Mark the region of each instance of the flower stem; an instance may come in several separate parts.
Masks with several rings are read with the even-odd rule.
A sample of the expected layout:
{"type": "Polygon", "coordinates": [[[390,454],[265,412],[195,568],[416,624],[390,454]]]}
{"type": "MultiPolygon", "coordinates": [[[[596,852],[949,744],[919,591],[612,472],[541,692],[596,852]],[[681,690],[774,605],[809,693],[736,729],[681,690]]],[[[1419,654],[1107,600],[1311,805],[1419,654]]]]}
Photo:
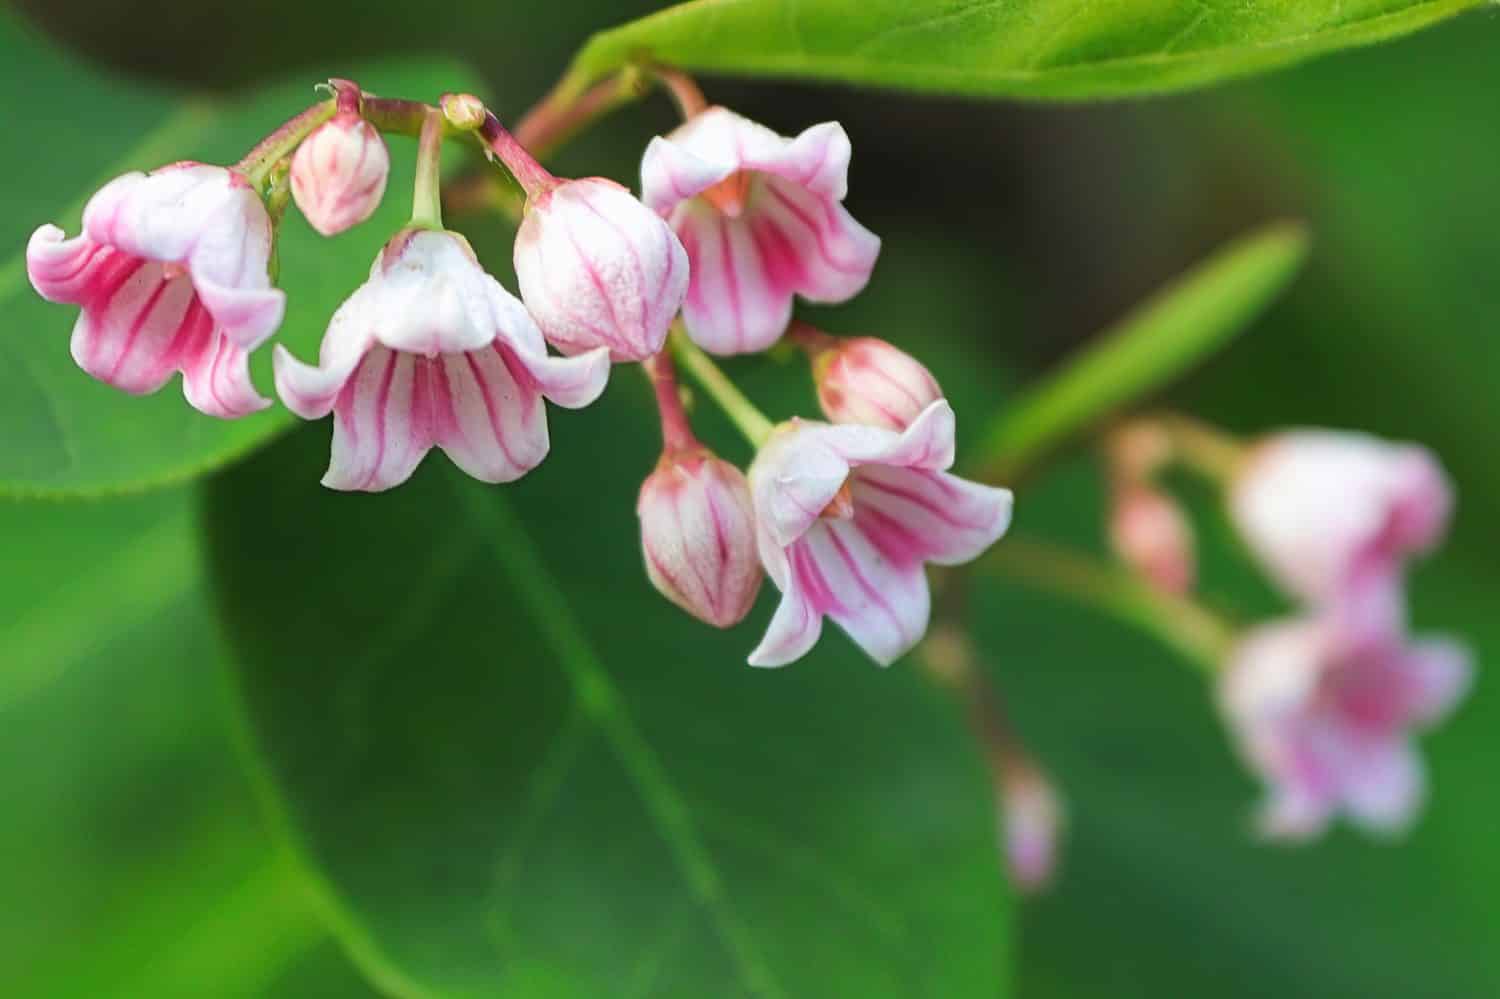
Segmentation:
{"type": "Polygon", "coordinates": [[[686,334],[678,322],[673,328],[670,341],[677,360],[714,400],[752,445],[758,447],[771,435],[773,424],[733,383],[724,373],[686,334]]]}
{"type": "Polygon", "coordinates": [[[1234,641],[1233,628],[1219,616],[1191,600],[1158,591],[1126,573],[1104,565],[1087,556],[1044,542],[1007,538],[974,565],[981,572],[991,572],[1086,605],[1154,635],[1208,672],[1215,672],[1231,651],[1234,641]]]}
{"type": "Polygon", "coordinates": [[[626,104],[639,99],[646,93],[645,77],[640,67],[631,64],[609,78],[596,84],[575,99],[568,100],[560,87],[556,87],[519,119],[514,130],[515,139],[538,159],[543,159],[595,120],[626,104]]]}
{"type": "Polygon", "coordinates": [[[1246,445],[1227,432],[1200,420],[1181,414],[1165,414],[1156,418],[1170,442],[1172,457],[1217,484],[1226,486],[1233,481],[1244,461],[1248,449],[1246,445]]]}
{"type": "Polygon", "coordinates": [[[478,131],[487,148],[503,163],[526,193],[529,200],[536,199],[556,186],[558,182],[516,138],[506,129],[492,112],[486,111],[485,119],[478,131]]]}
{"type": "Polygon", "coordinates": [[[665,87],[676,104],[683,119],[688,120],[705,110],[708,105],[707,101],[701,89],[691,77],[679,70],[664,66],[651,66],[651,72],[665,87]]]}
{"type": "Polygon", "coordinates": [[[662,352],[642,362],[642,369],[652,383],[660,416],[664,448],[665,452],[685,452],[699,449],[701,445],[693,432],[683,404],[670,351],[662,352]]]}
{"type": "Polygon", "coordinates": [[[441,153],[444,125],[443,115],[434,109],[428,109],[422,124],[419,137],[411,224],[433,229],[442,229],[440,185],[441,181],[441,153]]]}
{"type": "MultiPolygon", "coordinates": [[[[344,92],[335,85],[335,97],[316,103],[284,123],[254,146],[233,168],[240,173],[244,174],[254,188],[260,189],[278,162],[294,151],[299,144],[315,129],[333,117],[338,108],[339,96],[344,92]]],[[[335,81],[342,84],[348,81],[335,81]]]]}

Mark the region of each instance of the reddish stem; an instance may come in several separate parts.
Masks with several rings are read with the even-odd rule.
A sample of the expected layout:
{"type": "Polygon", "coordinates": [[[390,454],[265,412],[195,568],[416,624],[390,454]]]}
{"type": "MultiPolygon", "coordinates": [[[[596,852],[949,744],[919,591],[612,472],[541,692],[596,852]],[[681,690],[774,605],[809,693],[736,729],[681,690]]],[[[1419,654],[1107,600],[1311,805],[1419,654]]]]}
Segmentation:
{"type": "Polygon", "coordinates": [[[697,450],[703,447],[693,432],[681,399],[681,395],[670,353],[666,350],[642,362],[642,366],[652,383],[660,416],[664,450],[668,454],[697,450]]]}
{"type": "Polygon", "coordinates": [[[701,89],[691,77],[681,71],[668,67],[659,66],[653,67],[652,72],[663,84],[678,107],[683,120],[690,119],[705,110],[709,106],[701,89]]]}
{"type": "Polygon", "coordinates": [[[804,350],[810,358],[816,359],[819,355],[838,346],[838,339],[801,320],[793,320],[787,328],[785,336],[804,350]]]}
{"type": "Polygon", "coordinates": [[[529,199],[538,198],[557,185],[559,181],[544,168],[528,150],[506,129],[492,112],[487,111],[479,132],[486,145],[504,164],[527,194],[529,199]]]}
{"type": "Polygon", "coordinates": [[[639,98],[644,92],[640,71],[631,67],[595,85],[574,101],[566,100],[561,90],[556,88],[530,109],[517,123],[514,130],[516,140],[538,158],[543,158],[592,120],[631,100],[639,98]]]}

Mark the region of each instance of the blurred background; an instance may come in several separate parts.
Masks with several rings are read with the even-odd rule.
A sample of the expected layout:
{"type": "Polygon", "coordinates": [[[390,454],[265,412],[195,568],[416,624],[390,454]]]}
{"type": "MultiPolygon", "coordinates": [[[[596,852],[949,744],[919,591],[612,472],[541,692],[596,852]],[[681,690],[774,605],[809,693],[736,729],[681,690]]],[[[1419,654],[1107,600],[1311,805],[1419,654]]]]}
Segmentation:
{"type": "MultiPolygon", "coordinates": [[[[508,494],[541,563],[548,564],[622,689],[666,771],[706,810],[727,781],[736,800],[710,837],[750,933],[807,940],[769,944],[779,969],[828,960],[856,995],[1160,996],[1500,996],[1500,697],[1482,669],[1500,659],[1500,16],[1478,15],[1386,46],[1179,98],[1061,107],[954,101],[792,83],[704,80],[708,95],[792,133],[837,117],[855,140],[850,208],[886,240],[870,292],[846,306],[807,313],[835,332],[867,332],[898,342],[929,362],[966,422],[966,435],[1036,375],[1216,245],[1260,223],[1283,217],[1308,219],[1316,238],[1309,270],[1235,345],[1173,389],[1168,402],[1248,433],[1294,423],[1358,428],[1428,443],[1458,481],[1459,513],[1450,544],[1417,571],[1411,592],[1417,629],[1464,635],[1483,672],[1459,715],[1425,741],[1433,799],[1418,827],[1401,843],[1373,842],[1341,829],[1308,849],[1256,847],[1247,823],[1258,790],[1237,765],[1193,671],[1148,638],[1075,609],[1000,584],[979,594],[979,630],[1016,722],[1071,804],[1073,819],[1059,883],[1036,900],[1010,898],[993,865],[993,817],[977,797],[981,768],[953,718],[911,679],[874,672],[838,636],[763,703],[740,664],[768,610],[728,635],[708,634],[653,596],[636,567],[633,496],[658,447],[644,390],[625,378],[598,408],[554,420],[555,456],[508,494]],[[845,951],[819,935],[844,932],[799,904],[742,839],[828,825],[877,839],[888,822],[912,832],[928,815],[935,873],[880,855],[853,860],[840,904],[874,927],[845,951]],[[842,814],[810,776],[765,787],[764,757],[789,752],[788,768],[828,772],[859,757],[882,764],[842,814]],[[858,968],[858,951],[904,950],[906,972],[883,977],[858,968]],[[849,761],[798,735],[836,717],[849,761]],[[726,690],[745,700],[742,718],[699,711],[726,690]],[[949,922],[913,918],[902,937],[904,892],[949,922]]],[[[539,643],[536,607],[437,530],[446,478],[432,466],[397,499],[322,496],[315,482],[326,458],[326,426],[301,430],[202,485],[80,502],[0,500],[0,957],[13,996],[739,995],[696,920],[660,883],[672,865],[619,819],[631,776],[589,763],[559,769],[560,805],[526,832],[540,846],[498,875],[513,899],[504,918],[463,897],[486,826],[510,823],[547,756],[538,748],[569,717],[557,666],[539,643]],[[508,622],[500,634],[416,622],[385,656],[341,657],[338,632],[412,611],[401,562],[448,567],[460,582],[436,616],[508,622]],[[489,989],[470,973],[487,946],[509,956],[514,973],[489,989]],[[658,952],[638,921],[670,924],[658,952]],[[389,584],[349,598],[351,578],[389,584]]],[[[405,54],[465,59],[502,116],[518,116],[591,31],[654,8],[636,0],[179,4],[162,0],[28,0],[0,9],[0,91],[35,108],[1,139],[0,236],[18,249],[35,225],[60,217],[135,137],[187,95],[237,95],[267,80],[349,74],[371,61],[405,54]]],[[[1058,463],[1018,496],[1017,530],[1102,550],[1098,478],[1086,454],[1058,463]]],[[[624,111],[566,150],[558,171],[631,179],[645,138],[672,124],[660,96],[624,111]]],[[[1273,608],[1201,501],[1206,585],[1214,600],[1256,612],[1273,608]]],[[[764,360],[734,368],[774,416],[806,408],[805,374],[764,360]]],[[[486,262],[508,283],[508,232],[486,220],[473,231],[486,262]]],[[[50,337],[64,353],[69,318],[40,311],[0,338],[50,337]]],[[[706,416],[707,434],[737,456],[732,436],[706,416]]],[[[840,992],[782,981],[788,995],[840,992]]],[[[31,295],[0,274],[6,300],[31,295]]]]}

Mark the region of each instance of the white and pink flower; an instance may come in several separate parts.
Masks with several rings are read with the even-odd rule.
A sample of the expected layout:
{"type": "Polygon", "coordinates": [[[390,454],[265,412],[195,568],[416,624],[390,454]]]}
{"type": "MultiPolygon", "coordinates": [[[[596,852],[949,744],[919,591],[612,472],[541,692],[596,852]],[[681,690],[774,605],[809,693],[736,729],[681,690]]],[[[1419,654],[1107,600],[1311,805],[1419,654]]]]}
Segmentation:
{"type": "Polygon", "coordinates": [[[849,300],[867,284],[879,252],[880,239],[855,220],[843,206],[851,148],[847,134],[837,122],[822,123],[790,139],[721,107],[711,107],[695,115],[668,136],[653,138],[642,162],[642,198],[649,207],[668,219],[687,249],[692,274],[683,311],[686,328],[696,343],[712,353],[724,355],[764,351],[778,340],[790,321],[794,294],[812,302],[833,303],[849,300]]]}
{"type": "Polygon", "coordinates": [[[942,397],[941,389],[929,370],[912,356],[884,341],[873,337],[828,338],[826,346],[817,353],[813,362],[820,406],[829,420],[836,423],[855,423],[902,431],[929,405],[942,397]]]}
{"type": "Polygon", "coordinates": [[[33,234],[27,248],[27,269],[32,285],[46,300],[82,306],[72,337],[72,357],[90,375],[132,394],[154,393],[180,370],[187,399],[199,411],[225,418],[240,417],[270,404],[256,392],[248,374],[248,354],[279,327],[285,308],[284,294],[271,286],[268,270],[273,238],[271,222],[262,201],[243,176],[223,167],[181,162],[150,173],[130,173],[115,179],[94,195],[84,209],[82,235],[68,241],[56,226],[44,225],[33,234]]]}
{"type": "Polygon", "coordinates": [[[355,111],[349,110],[340,113],[314,130],[298,147],[291,164],[290,185],[295,202],[312,227],[324,236],[336,235],[368,219],[379,206],[387,185],[390,163],[388,148],[378,130],[355,111]]]}
{"type": "Polygon", "coordinates": [[[1011,882],[1024,893],[1034,894],[1047,888],[1055,877],[1064,820],[1064,808],[1052,786],[1040,773],[1028,769],[1005,775],[1000,792],[1000,821],[1003,853],[1011,882]]]}
{"type": "Polygon", "coordinates": [[[1108,528],[1111,546],[1122,561],[1151,585],[1167,593],[1184,594],[1192,588],[1196,577],[1195,537],[1192,527],[1179,504],[1158,488],[1147,484],[1131,482],[1121,486],[1113,497],[1108,528]]]}
{"type": "Polygon", "coordinates": [[[954,460],[954,415],[946,401],[933,402],[903,433],[862,425],[835,425],[797,420],[779,426],[760,450],[749,472],[761,562],[783,597],[760,646],[749,656],[752,666],[779,666],[801,657],[818,641],[824,616],[830,617],[882,666],[893,662],[921,639],[928,625],[930,598],[924,563],[957,564],[975,559],[1004,533],[1010,521],[1012,493],[947,474],[954,460]]]}
{"type": "Polygon", "coordinates": [[[609,371],[608,352],[602,348],[574,358],[549,357],[541,333],[520,302],[482,269],[467,242],[456,233],[413,228],[398,233],[376,258],[369,279],[335,312],[322,342],[318,367],[303,364],[278,344],[274,359],[278,393],[289,408],[307,420],[335,414],[332,456],[323,484],[334,489],[380,491],[405,482],[431,447],[440,447],[463,471],[485,482],[514,481],[541,462],[550,448],[543,398],[571,409],[586,406],[602,393],[609,371]]]}
{"type": "Polygon", "coordinates": [[[649,579],[658,591],[695,618],[724,629],[742,620],[749,611],[761,586],[762,572],[756,555],[755,522],[747,481],[739,469],[701,448],[687,453],[668,451],[641,487],[637,509],[641,525],[643,554],[649,579]]]}
{"type": "Polygon", "coordinates": [[[1269,787],[1260,817],[1262,833],[1272,838],[1298,840],[1317,836],[1339,812],[1370,831],[1392,834],[1407,828],[1419,810],[1425,793],[1425,775],[1411,733],[1439,722],[1466,693],[1473,668],[1467,648],[1443,638],[1410,642],[1396,622],[1389,622],[1381,635],[1352,637],[1340,623],[1325,616],[1284,620],[1259,626],[1241,640],[1220,678],[1219,700],[1242,755],[1269,787]]]}
{"type": "Polygon", "coordinates": [[[514,262],[522,298],[548,341],[570,356],[606,346],[615,362],[641,361],[660,351],[688,287],[688,259],[681,244],[670,228],[621,185],[601,177],[562,182],[530,199],[514,245],[514,262]]]}
{"type": "Polygon", "coordinates": [[[1319,607],[1336,608],[1356,627],[1372,620],[1376,625],[1399,594],[1400,575],[1407,556],[1430,551],[1445,535],[1453,503],[1451,488],[1436,457],[1422,446],[1390,443],[1366,434],[1300,429],[1275,435],[1254,447],[1231,485],[1229,507],[1240,534],[1276,583],[1292,595],[1319,607]]]}

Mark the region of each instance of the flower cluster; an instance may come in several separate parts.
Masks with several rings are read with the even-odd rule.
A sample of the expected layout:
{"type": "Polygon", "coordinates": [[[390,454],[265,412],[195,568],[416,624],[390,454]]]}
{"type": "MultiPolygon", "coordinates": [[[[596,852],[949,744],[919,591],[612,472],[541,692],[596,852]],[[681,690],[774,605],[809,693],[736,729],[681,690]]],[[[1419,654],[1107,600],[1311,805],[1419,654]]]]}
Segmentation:
{"type": "Polygon", "coordinates": [[[1422,804],[1425,782],[1410,732],[1436,723],[1464,696],[1472,668],[1466,648],[1446,638],[1413,639],[1408,632],[1404,576],[1407,559],[1435,548],[1446,532],[1453,504],[1450,486],[1434,455],[1417,445],[1389,443],[1367,435],[1312,429],[1280,432],[1246,447],[1179,418],[1155,426],[1146,421],[1118,432],[1111,453],[1115,482],[1111,534],[1120,557],[1157,588],[1180,594],[1193,585],[1192,532],[1179,506],[1149,479],[1155,469],[1178,457],[1210,474],[1225,487],[1228,515],[1248,551],[1276,587],[1297,606],[1291,616],[1251,626],[1232,645],[1220,670],[1218,700],[1242,756],[1270,788],[1258,822],[1264,835],[1283,840],[1315,837],[1338,812],[1373,832],[1394,833],[1407,827],[1422,804]]]}
{"type": "Polygon", "coordinates": [[[331,317],[314,365],[275,344],[274,384],[282,403],[305,420],[333,416],[331,459],[322,483],[336,490],[381,491],[404,483],[434,446],[467,474],[490,484],[515,480],[540,464],[550,449],[544,401],[576,409],[600,397],[613,364],[642,362],[656,384],[666,448],[641,490],[638,509],[647,577],[671,601],[709,624],[727,628],[748,614],[764,573],[783,596],[751,663],[781,666],[808,652],[829,616],[878,662],[890,663],[923,638],[931,604],[923,566],[971,561],[999,538],[1009,522],[1011,494],[953,476],[955,416],[930,373],[912,358],[871,337],[839,339],[799,326],[795,338],[809,349],[826,422],[796,418],[774,427],[745,402],[737,415],[758,449],[747,475],[694,438],[679,398],[667,340],[680,315],[679,350],[724,355],[766,351],[789,332],[794,299],[842,303],[869,281],[881,242],[844,209],[851,142],[840,125],[826,122],[789,139],[721,107],[695,108],[678,130],[650,141],[641,164],[641,197],[609,179],[553,177],[473,96],[449,95],[437,106],[373,97],[348,80],[333,80],[331,97],[288,122],[232,167],[183,162],[118,178],[99,191],[85,208],[82,234],[71,240],[50,224],[35,231],[26,253],[31,284],[48,300],[80,306],[72,354],[87,373],[128,393],[153,393],[180,371],[188,403],[206,414],[232,420],[270,405],[250,379],[249,355],[279,329],[286,304],[272,277],[277,231],[289,200],[326,237],[367,221],[385,195],[391,160],[382,131],[418,135],[413,217],[380,250],[365,281],[331,317]],[[438,155],[445,138],[469,141],[505,166],[527,195],[513,250],[519,297],[487,273],[464,237],[442,225],[438,155]]]}

